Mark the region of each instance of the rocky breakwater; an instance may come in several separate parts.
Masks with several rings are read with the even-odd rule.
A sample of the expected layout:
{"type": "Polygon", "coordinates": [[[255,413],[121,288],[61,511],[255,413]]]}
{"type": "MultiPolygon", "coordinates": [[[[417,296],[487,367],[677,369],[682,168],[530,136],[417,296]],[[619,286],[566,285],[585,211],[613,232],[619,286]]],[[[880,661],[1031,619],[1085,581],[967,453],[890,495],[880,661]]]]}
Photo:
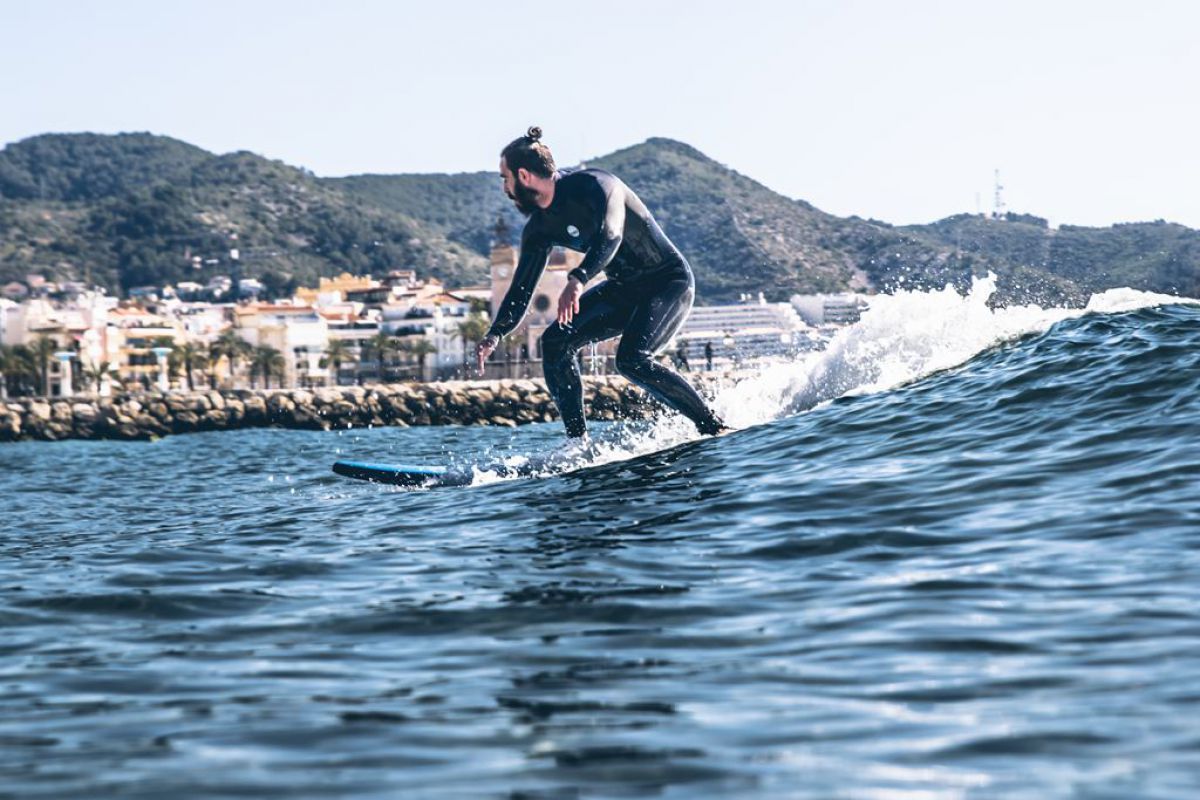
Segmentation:
{"type": "MultiPolygon", "coordinates": [[[[105,398],[22,398],[0,401],[0,441],[83,439],[145,440],[180,433],[262,427],[326,430],[370,426],[467,425],[482,424],[510,426],[557,419],[557,410],[540,379],[335,387],[301,390],[235,390],[131,394],[105,398]]],[[[620,378],[586,378],[588,416],[593,419],[643,418],[654,410],[645,393],[620,378]]]]}

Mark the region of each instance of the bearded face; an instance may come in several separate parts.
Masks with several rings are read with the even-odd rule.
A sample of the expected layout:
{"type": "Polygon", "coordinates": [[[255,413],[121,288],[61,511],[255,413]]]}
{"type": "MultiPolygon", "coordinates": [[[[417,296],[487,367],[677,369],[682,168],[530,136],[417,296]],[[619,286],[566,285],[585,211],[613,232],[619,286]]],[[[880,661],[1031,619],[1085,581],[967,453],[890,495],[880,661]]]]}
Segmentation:
{"type": "Polygon", "coordinates": [[[506,189],[506,194],[513,202],[520,213],[527,217],[531,215],[538,207],[536,202],[538,194],[530,187],[521,182],[519,175],[514,175],[512,192],[506,189]]]}

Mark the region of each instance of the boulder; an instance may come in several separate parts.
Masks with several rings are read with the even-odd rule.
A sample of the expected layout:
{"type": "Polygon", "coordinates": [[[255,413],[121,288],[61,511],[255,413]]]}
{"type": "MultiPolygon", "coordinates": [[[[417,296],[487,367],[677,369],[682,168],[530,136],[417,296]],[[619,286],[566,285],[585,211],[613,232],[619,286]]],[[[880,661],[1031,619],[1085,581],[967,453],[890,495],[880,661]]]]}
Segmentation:
{"type": "Polygon", "coordinates": [[[200,420],[200,428],[208,430],[220,430],[225,429],[228,425],[228,418],[224,410],[216,409],[210,409],[200,420]]]}
{"type": "MultiPolygon", "coordinates": [[[[116,430],[116,438],[127,440],[132,440],[147,439],[151,437],[150,429],[142,428],[132,423],[123,424],[116,430]]],[[[160,424],[155,421],[156,425],[160,424]]]]}
{"type": "Polygon", "coordinates": [[[347,419],[354,416],[358,406],[350,402],[343,400],[338,400],[327,408],[326,416],[335,419],[347,419]]]}
{"type": "Polygon", "coordinates": [[[99,410],[91,404],[87,403],[75,403],[72,407],[72,416],[78,426],[79,422],[90,423],[96,420],[100,415],[99,410]]]}
{"type": "Polygon", "coordinates": [[[272,411],[288,411],[295,407],[295,404],[287,394],[280,392],[270,395],[266,400],[266,407],[272,411]]]}
{"type": "Polygon", "coordinates": [[[245,414],[244,402],[235,398],[226,398],[224,411],[230,424],[234,424],[240,422],[243,418],[245,414]]]}
{"type": "Polygon", "coordinates": [[[340,392],[333,388],[320,388],[314,392],[314,402],[318,407],[331,405],[341,400],[341,396],[340,392]]]}
{"type": "Polygon", "coordinates": [[[175,433],[184,433],[193,431],[198,428],[199,419],[196,414],[190,411],[181,411],[175,415],[172,426],[175,433]]]}
{"type": "Polygon", "coordinates": [[[23,429],[20,414],[9,412],[0,413],[0,441],[15,441],[21,437],[23,429]]]}
{"type": "Polygon", "coordinates": [[[318,419],[314,409],[309,406],[298,404],[288,411],[284,412],[284,420],[288,425],[303,428],[318,428],[322,427],[322,421],[318,419]]]}
{"type": "Polygon", "coordinates": [[[267,410],[266,403],[262,397],[252,395],[245,398],[244,403],[244,412],[243,417],[247,424],[252,425],[257,424],[261,424],[266,421],[267,410]]]}

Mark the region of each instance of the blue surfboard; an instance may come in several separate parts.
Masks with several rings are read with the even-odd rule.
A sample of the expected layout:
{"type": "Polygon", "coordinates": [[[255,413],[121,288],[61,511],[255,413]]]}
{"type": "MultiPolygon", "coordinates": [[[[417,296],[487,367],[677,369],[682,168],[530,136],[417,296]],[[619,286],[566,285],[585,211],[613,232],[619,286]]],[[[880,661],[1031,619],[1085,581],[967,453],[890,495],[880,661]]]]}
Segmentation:
{"type": "MultiPolygon", "coordinates": [[[[529,455],[523,459],[504,462],[495,461],[454,467],[386,464],[351,461],[337,461],[332,466],[333,472],[344,477],[381,484],[418,488],[470,486],[482,472],[503,478],[527,477],[569,473],[595,466],[590,458],[565,458],[558,452],[529,455]]],[[[706,440],[698,439],[679,443],[661,450],[630,455],[627,460],[636,460],[688,448],[706,440]]],[[[733,431],[725,431],[720,436],[733,431]]]]}
{"type": "MultiPolygon", "coordinates": [[[[476,470],[470,466],[456,467],[381,464],[350,461],[338,461],[333,464],[332,471],[342,476],[375,483],[399,486],[427,488],[470,485],[476,479],[476,470]]],[[[479,465],[479,469],[501,477],[532,476],[546,465],[532,460],[517,466],[495,463],[479,465]]]]}
{"type": "Polygon", "coordinates": [[[406,465],[392,465],[347,461],[338,461],[333,464],[332,472],[350,478],[382,484],[417,487],[429,487],[443,485],[464,485],[470,482],[470,475],[460,476],[466,479],[461,483],[452,481],[459,475],[445,467],[406,465]]]}

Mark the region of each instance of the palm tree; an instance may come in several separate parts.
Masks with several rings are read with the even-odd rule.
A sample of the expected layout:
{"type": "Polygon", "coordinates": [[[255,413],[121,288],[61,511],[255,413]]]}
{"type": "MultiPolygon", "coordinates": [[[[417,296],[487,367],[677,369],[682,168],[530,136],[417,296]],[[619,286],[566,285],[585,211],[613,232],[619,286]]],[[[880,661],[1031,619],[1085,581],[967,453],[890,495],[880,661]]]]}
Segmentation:
{"type": "Polygon", "coordinates": [[[93,363],[83,369],[81,375],[84,383],[87,387],[95,383],[96,389],[96,394],[101,394],[103,389],[104,382],[110,375],[113,371],[115,365],[108,361],[102,361],[98,363],[93,363]]]}
{"type": "Polygon", "coordinates": [[[331,368],[335,385],[340,384],[340,368],[342,363],[355,360],[354,353],[345,341],[340,339],[333,339],[328,341],[324,354],[320,360],[319,365],[323,368],[331,368]]]}
{"type": "Polygon", "coordinates": [[[490,327],[490,323],[487,317],[479,313],[472,313],[465,317],[457,326],[455,333],[457,337],[463,339],[464,342],[477,341],[484,337],[490,327]]]}
{"type": "Polygon", "coordinates": [[[35,339],[31,348],[31,352],[41,376],[41,388],[42,396],[48,397],[50,393],[49,384],[49,368],[50,360],[59,349],[57,342],[49,336],[41,335],[35,339]]]}
{"type": "Polygon", "coordinates": [[[5,365],[3,369],[6,381],[11,379],[18,394],[25,395],[36,394],[36,386],[38,378],[38,371],[35,356],[28,346],[22,345],[17,345],[8,348],[8,356],[0,356],[4,361],[5,365]]]}
{"type": "Polygon", "coordinates": [[[19,394],[23,394],[27,391],[29,380],[36,377],[37,371],[28,348],[23,346],[14,346],[0,345],[0,400],[7,399],[9,382],[13,384],[15,391],[19,394]]]}
{"type": "Polygon", "coordinates": [[[488,318],[481,313],[471,313],[458,323],[455,333],[456,337],[461,339],[464,344],[464,366],[470,367],[471,359],[471,353],[470,344],[479,341],[487,335],[490,325],[488,318]]]}
{"type": "Polygon", "coordinates": [[[212,344],[210,348],[209,362],[212,369],[210,380],[216,386],[215,376],[217,364],[222,357],[228,361],[231,381],[236,377],[238,359],[248,358],[252,350],[251,345],[239,335],[235,329],[229,328],[222,332],[212,344]]]}
{"type": "Polygon", "coordinates": [[[186,341],[171,354],[185,370],[189,392],[194,390],[193,369],[203,369],[209,361],[209,356],[206,352],[206,348],[201,343],[186,341]]]}
{"type": "Polygon", "coordinates": [[[286,366],[285,358],[276,348],[266,346],[253,347],[250,360],[251,364],[251,386],[255,388],[257,374],[261,372],[264,377],[264,388],[269,388],[271,374],[275,374],[282,379],[286,366]]]}
{"type": "Polygon", "coordinates": [[[0,344],[0,400],[6,400],[8,397],[8,389],[7,385],[9,376],[14,374],[18,369],[18,357],[14,348],[9,346],[0,344]]]}
{"type": "Polygon", "coordinates": [[[437,352],[437,347],[431,343],[428,339],[422,337],[408,343],[405,349],[411,355],[417,359],[419,370],[418,380],[424,380],[425,372],[425,367],[427,356],[437,352]]]}
{"type": "Polygon", "coordinates": [[[398,341],[391,335],[381,332],[366,342],[366,349],[376,355],[379,365],[379,381],[386,381],[386,371],[387,355],[399,352],[398,341]]]}

